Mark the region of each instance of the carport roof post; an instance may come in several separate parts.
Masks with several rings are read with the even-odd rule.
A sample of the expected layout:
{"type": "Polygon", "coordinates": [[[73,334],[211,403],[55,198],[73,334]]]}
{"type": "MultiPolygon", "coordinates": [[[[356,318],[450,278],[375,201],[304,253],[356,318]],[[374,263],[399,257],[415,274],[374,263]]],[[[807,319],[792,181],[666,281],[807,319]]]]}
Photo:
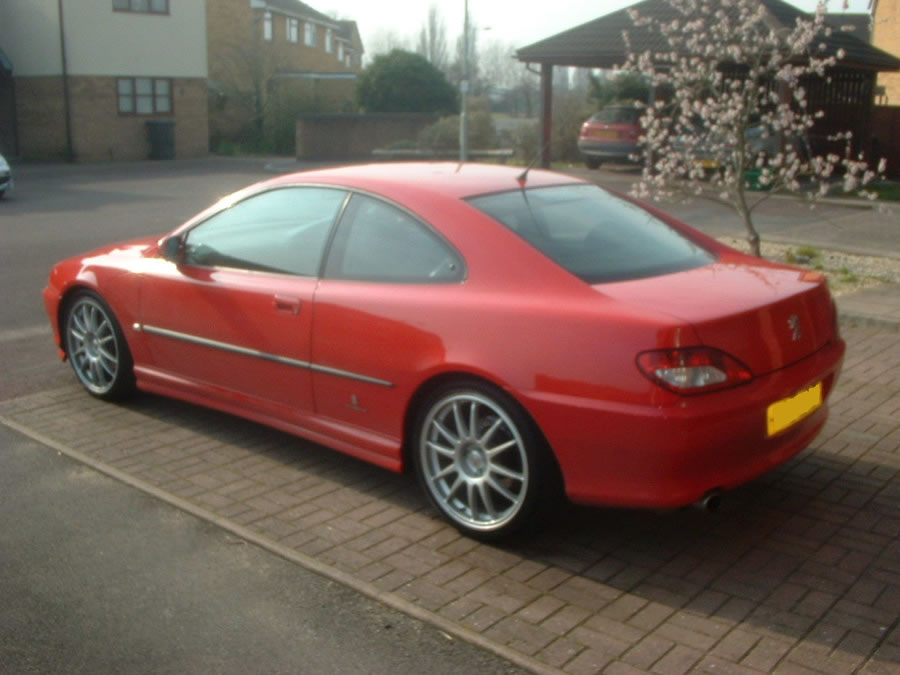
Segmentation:
{"type": "MultiPolygon", "coordinates": [[[[552,78],[545,76],[545,70],[555,66],[567,66],[610,69],[624,64],[628,51],[622,32],[627,30],[633,53],[666,51],[670,49],[662,36],[651,33],[646,27],[636,27],[629,14],[629,10],[636,10],[644,17],[650,17],[664,21],[676,18],[676,10],[665,0],[646,0],[638,3],[603,16],[517,50],[516,57],[520,62],[541,64],[542,81],[541,141],[542,161],[548,160],[550,153],[549,121],[552,116],[552,78]]],[[[900,59],[871,45],[848,32],[835,31],[820,39],[825,45],[825,54],[835,54],[840,48],[845,52],[840,67],[851,70],[880,71],[900,71],[900,59]]],[[[786,28],[793,27],[797,19],[810,19],[810,15],[781,0],[758,0],[765,6],[771,21],[786,28]]]]}

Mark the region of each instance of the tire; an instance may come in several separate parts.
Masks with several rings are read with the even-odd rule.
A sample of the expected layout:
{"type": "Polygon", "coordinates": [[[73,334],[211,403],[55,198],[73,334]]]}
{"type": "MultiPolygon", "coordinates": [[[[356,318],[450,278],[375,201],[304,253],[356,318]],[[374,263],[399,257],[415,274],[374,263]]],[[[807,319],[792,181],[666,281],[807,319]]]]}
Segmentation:
{"type": "Polygon", "coordinates": [[[476,539],[493,540],[507,537],[519,531],[527,524],[535,524],[535,508],[550,497],[550,487],[558,473],[545,442],[533,421],[515,401],[501,391],[484,383],[474,381],[446,385],[433,392],[421,406],[415,429],[413,457],[418,480],[429,500],[442,516],[463,533],[476,539]]]}
{"type": "Polygon", "coordinates": [[[585,166],[589,169],[593,170],[599,168],[603,162],[599,159],[594,157],[589,156],[585,158],[585,166]]]}
{"type": "Polygon", "coordinates": [[[91,395],[104,400],[121,400],[132,394],[135,388],[132,357],[120,326],[113,313],[100,296],[91,291],[79,291],[67,302],[63,327],[66,353],[78,380],[91,395]]]}

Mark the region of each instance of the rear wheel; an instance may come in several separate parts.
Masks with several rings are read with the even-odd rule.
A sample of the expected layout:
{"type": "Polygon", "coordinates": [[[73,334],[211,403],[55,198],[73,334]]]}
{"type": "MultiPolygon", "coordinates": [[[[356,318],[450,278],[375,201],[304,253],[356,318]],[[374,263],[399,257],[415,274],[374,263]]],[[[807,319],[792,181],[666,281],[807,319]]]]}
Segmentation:
{"type": "Polygon", "coordinates": [[[489,540],[507,536],[521,529],[532,517],[554,474],[555,467],[550,467],[549,452],[534,424],[515,402],[502,392],[479,381],[444,386],[433,393],[424,403],[418,421],[414,452],[414,461],[419,481],[432,504],[463,533],[476,538],[489,540]]]}
{"type": "Polygon", "coordinates": [[[587,156],[585,159],[585,164],[588,169],[596,169],[600,167],[602,163],[601,160],[595,157],[587,156]]]}
{"type": "Polygon", "coordinates": [[[69,302],[65,313],[64,326],[64,337],[67,356],[79,381],[88,392],[101,399],[114,400],[123,398],[134,391],[133,361],[121,329],[111,310],[98,295],[90,291],[80,291],[69,302]]]}

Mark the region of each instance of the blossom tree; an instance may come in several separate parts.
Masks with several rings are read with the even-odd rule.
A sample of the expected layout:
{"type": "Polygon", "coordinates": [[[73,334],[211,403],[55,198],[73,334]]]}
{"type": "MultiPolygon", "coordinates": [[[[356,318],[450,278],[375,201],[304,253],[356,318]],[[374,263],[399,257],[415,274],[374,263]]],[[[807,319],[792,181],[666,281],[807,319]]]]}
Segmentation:
{"type": "Polygon", "coordinates": [[[673,10],[666,15],[642,16],[638,10],[629,10],[636,31],[642,31],[663,49],[634,53],[628,32],[624,35],[629,54],[624,69],[649,75],[655,91],[670,91],[672,95],[646,103],[642,113],[644,166],[640,181],[632,188],[636,196],[655,199],[704,197],[733,207],[744,224],[752,252],[760,256],[759,235],[753,221],[754,209],[776,192],[804,192],[811,200],[826,195],[834,179],[840,177],[845,191],[857,190],[872,198],[876,196],[861,189],[876,176],[860,153],[853,153],[851,132],[829,135],[827,152],[813,153],[808,135],[823,112],[809,108],[806,85],[813,78],[828,78],[830,69],[844,57],[843,50],[828,49],[822,39],[832,34],[825,22],[826,3],[821,1],[813,15],[800,15],[793,26],[785,29],[768,14],[766,4],[757,0],[664,0],[673,10]]]}

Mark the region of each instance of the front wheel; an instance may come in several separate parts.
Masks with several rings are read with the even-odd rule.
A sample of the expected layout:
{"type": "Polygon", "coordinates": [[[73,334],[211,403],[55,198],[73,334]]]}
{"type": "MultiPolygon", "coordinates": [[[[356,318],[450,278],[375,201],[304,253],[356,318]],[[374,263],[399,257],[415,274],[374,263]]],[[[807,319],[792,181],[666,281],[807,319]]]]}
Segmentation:
{"type": "Polygon", "coordinates": [[[99,296],[89,291],[81,291],[71,299],[66,310],[64,324],[65,347],[68,358],[79,381],[88,392],[101,399],[114,400],[124,398],[134,390],[133,364],[131,355],[121,329],[111,310],[99,296]]]}
{"type": "Polygon", "coordinates": [[[553,472],[549,467],[549,452],[534,424],[515,402],[500,391],[478,382],[439,388],[426,400],[419,418],[415,439],[414,460],[418,479],[432,504],[463,533],[478,539],[489,540],[507,536],[521,529],[532,517],[553,472]]]}

